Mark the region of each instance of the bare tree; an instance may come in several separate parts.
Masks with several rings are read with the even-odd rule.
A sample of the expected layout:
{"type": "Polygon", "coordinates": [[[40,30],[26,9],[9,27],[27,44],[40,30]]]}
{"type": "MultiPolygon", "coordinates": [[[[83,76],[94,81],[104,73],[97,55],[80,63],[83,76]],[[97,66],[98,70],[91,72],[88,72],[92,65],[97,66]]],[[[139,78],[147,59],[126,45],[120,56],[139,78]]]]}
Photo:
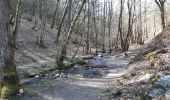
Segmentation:
{"type": "Polygon", "coordinates": [[[165,4],[166,0],[155,0],[155,2],[158,6],[160,10],[161,16],[162,26],[163,30],[166,26],[165,23],[165,4]]]}
{"type": "Polygon", "coordinates": [[[18,29],[19,26],[18,26],[20,15],[20,10],[21,0],[17,0],[16,9],[15,10],[14,23],[12,33],[12,44],[15,49],[16,47],[16,41],[18,29]]]}
{"type": "Polygon", "coordinates": [[[106,30],[106,5],[107,7],[106,3],[107,4],[106,0],[104,0],[104,6],[103,15],[103,19],[102,24],[103,22],[103,28],[102,35],[103,33],[102,38],[103,36],[102,41],[102,52],[105,52],[105,44],[106,30]]]}
{"type": "Polygon", "coordinates": [[[137,42],[139,44],[143,44],[143,27],[142,14],[142,2],[143,1],[139,0],[139,16],[138,21],[139,19],[139,24],[137,28],[138,28],[137,42]]]}
{"type": "Polygon", "coordinates": [[[59,25],[57,29],[58,29],[58,32],[56,37],[56,41],[55,41],[57,45],[59,42],[59,41],[62,29],[62,26],[67,13],[67,9],[68,5],[67,7],[68,4],[67,4],[64,9],[64,11],[62,17],[62,18],[59,25]]]}
{"type": "Polygon", "coordinates": [[[46,1],[44,0],[40,0],[39,3],[39,15],[41,23],[40,24],[40,32],[38,34],[36,44],[40,47],[45,47],[44,40],[45,36],[44,32],[46,27],[46,18],[48,11],[47,4],[46,6],[46,1]]]}
{"type": "Polygon", "coordinates": [[[125,44],[123,50],[126,51],[130,48],[129,47],[131,39],[133,33],[132,28],[133,28],[134,16],[135,2],[137,0],[129,0],[127,1],[128,13],[128,31],[127,35],[125,39],[125,43],[123,44],[125,44]]]}
{"type": "Polygon", "coordinates": [[[58,16],[57,14],[59,10],[59,8],[60,0],[57,0],[57,2],[55,10],[54,15],[52,19],[51,29],[53,29],[56,22],[57,17],[56,19],[57,15],[58,16]]]}
{"type": "Polygon", "coordinates": [[[113,10],[113,3],[112,0],[109,6],[109,10],[108,19],[108,23],[109,37],[109,51],[111,54],[112,50],[111,39],[111,27],[113,14],[112,8],[113,10]]]}
{"type": "Polygon", "coordinates": [[[95,34],[95,46],[96,50],[95,52],[97,55],[98,51],[98,32],[97,28],[96,15],[96,9],[97,5],[96,7],[97,3],[97,0],[95,0],[92,2],[93,12],[93,21],[95,32],[94,30],[95,34]]]}
{"type": "Polygon", "coordinates": [[[87,26],[88,24],[87,30],[86,43],[86,56],[89,52],[90,46],[89,40],[90,32],[90,14],[91,16],[90,7],[90,0],[88,0],[88,9],[87,7],[88,11],[88,19],[87,26]]]}
{"type": "Polygon", "coordinates": [[[83,0],[82,4],[78,12],[74,17],[70,27],[68,33],[64,42],[64,43],[61,48],[61,52],[59,58],[56,59],[56,62],[58,66],[58,68],[62,68],[64,66],[63,62],[66,57],[65,54],[62,54],[65,53],[66,50],[64,49],[67,49],[67,45],[69,44],[69,41],[71,37],[71,35],[73,32],[73,30],[77,20],[78,20],[79,15],[80,15],[83,8],[86,2],[86,0],[83,0]]]}
{"type": "Polygon", "coordinates": [[[12,37],[10,31],[10,23],[9,25],[10,20],[11,4],[11,0],[0,0],[0,24],[1,22],[0,29],[0,65],[1,71],[0,76],[2,80],[2,82],[0,82],[0,91],[1,97],[6,97],[10,96],[15,95],[17,94],[20,88],[18,75],[16,69],[16,67],[14,61],[14,49],[12,43],[12,37]]]}
{"type": "Polygon", "coordinates": [[[123,35],[122,31],[123,29],[122,30],[123,18],[123,14],[124,4],[125,0],[121,0],[120,5],[120,9],[119,20],[118,29],[118,33],[116,41],[116,46],[115,44],[116,48],[118,46],[118,42],[117,44],[119,37],[120,34],[121,47],[124,48],[123,35]]]}

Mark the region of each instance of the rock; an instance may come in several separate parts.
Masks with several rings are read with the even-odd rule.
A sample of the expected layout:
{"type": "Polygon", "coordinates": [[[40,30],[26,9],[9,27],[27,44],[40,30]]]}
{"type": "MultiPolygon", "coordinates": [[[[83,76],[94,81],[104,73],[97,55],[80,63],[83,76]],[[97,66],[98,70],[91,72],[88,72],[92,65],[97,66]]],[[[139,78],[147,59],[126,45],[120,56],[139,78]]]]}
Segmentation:
{"type": "Polygon", "coordinates": [[[36,74],[35,73],[31,73],[26,77],[31,78],[35,78],[36,74]]]}
{"type": "Polygon", "coordinates": [[[106,74],[106,72],[98,68],[92,68],[94,69],[89,69],[83,73],[83,77],[94,78],[100,78],[106,74]]]}
{"type": "Polygon", "coordinates": [[[21,94],[25,91],[22,89],[20,89],[19,92],[21,94]]]}
{"type": "Polygon", "coordinates": [[[36,75],[35,78],[39,78],[41,76],[36,75]]]}
{"type": "Polygon", "coordinates": [[[170,88],[170,75],[166,75],[168,76],[161,77],[160,80],[159,78],[157,82],[155,82],[155,85],[158,85],[164,88],[170,88]]]}
{"type": "MultiPolygon", "coordinates": [[[[156,76],[156,80],[153,84],[148,86],[145,93],[146,98],[150,98],[154,100],[158,100],[156,99],[159,98],[167,98],[164,100],[170,100],[170,75],[166,75],[166,73],[164,72],[159,72],[156,76]]],[[[159,100],[161,99],[158,99],[159,100]]]]}
{"type": "Polygon", "coordinates": [[[45,74],[45,77],[49,77],[49,74],[45,74]]]}
{"type": "Polygon", "coordinates": [[[88,63],[84,60],[84,59],[76,58],[72,61],[76,64],[83,65],[88,63]]]}
{"type": "Polygon", "coordinates": [[[168,100],[170,100],[170,90],[168,90],[167,92],[166,90],[165,98],[168,100]]]}
{"type": "Polygon", "coordinates": [[[57,74],[53,77],[55,78],[59,78],[60,76],[60,74],[57,74]]]}
{"type": "Polygon", "coordinates": [[[82,67],[80,66],[76,64],[76,66],[75,64],[73,68],[76,69],[80,69],[82,67]]]}
{"type": "Polygon", "coordinates": [[[151,78],[152,74],[146,74],[140,77],[139,78],[138,80],[137,78],[137,82],[142,82],[140,81],[146,82],[151,78]]]}
{"type": "Polygon", "coordinates": [[[98,57],[108,57],[108,53],[98,53],[98,57]]]}
{"type": "Polygon", "coordinates": [[[20,80],[20,84],[24,84],[29,83],[35,79],[36,78],[31,78],[27,79],[24,79],[20,80]]]}
{"type": "Polygon", "coordinates": [[[45,79],[49,79],[49,74],[46,74],[42,77],[45,79]]]}
{"type": "Polygon", "coordinates": [[[78,57],[84,60],[94,59],[92,58],[95,56],[90,55],[86,55],[88,56],[84,56],[78,57]]]}
{"type": "Polygon", "coordinates": [[[158,79],[161,78],[165,76],[165,73],[163,72],[158,72],[156,75],[157,80],[158,79]]]}
{"type": "Polygon", "coordinates": [[[149,86],[148,87],[145,93],[145,97],[148,98],[153,99],[158,97],[161,96],[166,93],[166,90],[165,90],[160,87],[155,86],[151,85],[149,86]]]}
{"type": "Polygon", "coordinates": [[[98,53],[98,57],[103,57],[102,53],[98,53]]]}
{"type": "Polygon", "coordinates": [[[68,78],[68,75],[64,74],[66,73],[61,73],[60,76],[61,79],[65,79],[68,78]]]}

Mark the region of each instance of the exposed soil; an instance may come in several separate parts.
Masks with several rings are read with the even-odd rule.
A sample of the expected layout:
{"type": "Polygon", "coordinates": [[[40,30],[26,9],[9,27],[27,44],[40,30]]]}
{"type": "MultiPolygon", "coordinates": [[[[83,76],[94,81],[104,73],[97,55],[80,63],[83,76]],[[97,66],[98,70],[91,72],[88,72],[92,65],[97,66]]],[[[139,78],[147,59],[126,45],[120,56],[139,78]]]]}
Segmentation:
{"type": "MultiPolygon", "coordinates": [[[[18,44],[16,52],[16,59],[18,71],[21,79],[21,83],[24,83],[24,92],[20,96],[22,100],[110,100],[114,99],[121,100],[128,99],[133,100],[139,100],[143,89],[146,87],[147,81],[152,75],[152,73],[145,73],[145,69],[150,68],[150,62],[141,58],[145,55],[156,50],[156,49],[164,47],[169,50],[169,42],[167,41],[169,36],[169,27],[165,30],[163,35],[159,35],[149,44],[145,45],[141,47],[134,47],[125,54],[124,53],[118,54],[111,56],[107,54],[100,54],[92,59],[88,60],[88,64],[81,66],[76,64],[73,68],[63,71],[56,71],[58,70],[47,71],[43,76],[35,75],[34,74],[33,78],[28,79],[25,76],[26,72],[34,72],[35,69],[39,70],[39,68],[44,71],[43,69],[52,70],[48,68],[54,67],[55,58],[59,49],[56,49],[56,44],[54,43],[56,32],[57,31],[46,28],[45,48],[40,48],[36,46],[36,38],[37,32],[32,30],[33,24],[22,19],[22,22],[18,37],[18,44]],[[129,68],[129,63],[133,62],[133,63],[129,68]],[[118,89],[120,85],[121,89],[118,89]],[[117,89],[116,92],[113,90],[117,89]]],[[[72,56],[76,50],[72,49],[68,49],[69,54],[68,56],[72,56]]],[[[78,56],[82,55],[79,51],[78,56]]]]}
{"type": "MultiPolygon", "coordinates": [[[[89,61],[89,65],[85,66],[79,66],[77,65],[72,69],[65,71],[57,78],[56,77],[50,78],[51,77],[40,79],[42,80],[37,80],[34,82],[30,82],[32,83],[25,84],[26,89],[32,92],[37,95],[32,97],[28,96],[23,96],[21,97],[25,100],[31,100],[29,99],[36,100],[111,100],[110,96],[105,95],[103,92],[111,86],[115,85],[116,86],[117,85],[117,81],[122,78],[122,75],[126,74],[128,70],[127,66],[131,61],[133,57],[137,54],[138,50],[132,50],[126,53],[129,55],[127,56],[126,57],[124,53],[114,56],[108,56],[110,55],[94,57],[95,58],[89,61]],[[92,76],[88,77],[83,74],[92,74],[90,75],[92,76]]],[[[59,72],[54,73],[57,74],[57,73],[59,72]]]]}

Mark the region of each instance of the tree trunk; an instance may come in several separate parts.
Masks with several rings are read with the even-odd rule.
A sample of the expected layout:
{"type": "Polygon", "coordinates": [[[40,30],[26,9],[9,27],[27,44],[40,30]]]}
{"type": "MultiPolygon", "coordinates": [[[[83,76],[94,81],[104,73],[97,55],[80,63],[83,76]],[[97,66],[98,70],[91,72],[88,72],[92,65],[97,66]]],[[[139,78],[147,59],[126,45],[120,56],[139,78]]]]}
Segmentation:
{"type": "Polygon", "coordinates": [[[105,50],[105,44],[106,30],[106,1],[104,0],[104,5],[103,18],[103,33],[101,34],[103,34],[102,38],[103,36],[102,40],[103,44],[102,42],[102,51],[104,54],[105,50]]]}
{"type": "Polygon", "coordinates": [[[93,9],[93,18],[94,22],[95,36],[95,53],[97,56],[98,50],[98,33],[96,19],[96,13],[95,15],[96,9],[96,5],[93,1],[92,3],[93,7],[92,5],[93,9]]]}
{"type": "Polygon", "coordinates": [[[86,56],[89,52],[90,46],[88,45],[90,45],[89,41],[90,31],[90,1],[88,0],[88,23],[87,21],[88,26],[88,30],[86,38],[86,56]]]}
{"type": "Polygon", "coordinates": [[[112,14],[113,5],[111,0],[111,4],[109,6],[109,12],[108,23],[109,37],[109,53],[113,52],[112,51],[111,38],[111,28],[112,20],[113,12],[112,14]]]}
{"type": "Polygon", "coordinates": [[[60,0],[57,0],[56,8],[54,14],[51,26],[51,29],[53,29],[56,21],[56,18],[59,6],[60,0]]]}
{"type": "Polygon", "coordinates": [[[138,29],[139,27],[138,37],[137,41],[139,41],[136,43],[140,44],[143,44],[143,28],[142,15],[142,1],[140,0],[139,4],[140,3],[139,9],[140,11],[139,22],[139,26],[138,29]]]}
{"type": "Polygon", "coordinates": [[[67,1],[68,3],[67,7],[68,5],[67,9],[67,13],[66,24],[66,34],[68,32],[71,25],[72,15],[72,0],[69,0],[67,1]]]}
{"type": "Polygon", "coordinates": [[[160,10],[161,16],[162,28],[164,29],[166,27],[165,22],[165,4],[166,0],[158,0],[160,1],[156,0],[155,1],[155,2],[158,6],[160,10]]]}
{"type": "Polygon", "coordinates": [[[14,61],[14,49],[12,43],[12,39],[10,31],[10,25],[9,23],[10,19],[11,1],[12,0],[0,0],[0,21],[1,25],[0,26],[0,66],[1,70],[0,77],[2,78],[2,82],[0,82],[0,91],[1,97],[5,98],[11,96],[16,95],[19,91],[20,87],[18,75],[17,73],[16,68],[14,61]]]}
{"type": "Polygon", "coordinates": [[[18,25],[19,19],[20,13],[19,15],[20,11],[21,0],[17,0],[17,3],[15,13],[14,20],[14,24],[12,32],[12,44],[15,49],[16,47],[16,41],[18,29],[18,25]]]}
{"type": "Polygon", "coordinates": [[[162,28],[164,29],[166,27],[165,24],[165,11],[164,7],[162,7],[160,8],[161,12],[161,16],[162,28]]]}
{"type": "Polygon", "coordinates": [[[44,41],[45,35],[44,33],[46,25],[46,16],[48,12],[48,9],[46,5],[44,0],[40,0],[40,11],[39,16],[41,21],[40,26],[40,31],[37,37],[37,45],[40,47],[45,47],[44,41]]]}
{"type": "Polygon", "coordinates": [[[120,34],[121,46],[122,50],[124,47],[124,42],[123,38],[122,27],[123,21],[121,20],[123,20],[122,16],[123,18],[123,14],[124,4],[125,0],[121,0],[120,11],[119,19],[118,32],[117,41],[115,42],[118,42],[118,37],[120,34]]]}
{"type": "Polygon", "coordinates": [[[77,14],[74,18],[69,29],[67,36],[64,42],[64,43],[61,48],[61,52],[59,58],[57,59],[56,60],[57,65],[59,69],[61,68],[62,69],[64,65],[63,62],[66,57],[63,53],[66,51],[67,47],[67,46],[69,43],[69,41],[71,37],[71,35],[73,31],[74,25],[75,27],[76,21],[77,21],[80,14],[86,2],[86,0],[83,0],[83,2],[80,9],[77,14]]]}
{"type": "Polygon", "coordinates": [[[59,43],[60,35],[62,30],[62,26],[67,13],[67,5],[69,4],[67,4],[64,9],[64,11],[62,17],[62,18],[58,27],[58,32],[56,37],[56,41],[55,41],[57,45],[59,43]]]}

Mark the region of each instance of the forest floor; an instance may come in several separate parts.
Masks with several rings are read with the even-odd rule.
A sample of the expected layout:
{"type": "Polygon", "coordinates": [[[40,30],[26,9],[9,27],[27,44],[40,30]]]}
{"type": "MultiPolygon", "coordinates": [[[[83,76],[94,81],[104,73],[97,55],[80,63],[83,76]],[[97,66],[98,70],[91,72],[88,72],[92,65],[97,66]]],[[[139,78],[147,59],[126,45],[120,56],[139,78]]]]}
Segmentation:
{"type": "MultiPolygon", "coordinates": [[[[146,71],[150,65],[150,61],[141,59],[137,60],[139,55],[144,56],[154,51],[149,51],[149,46],[152,50],[152,46],[148,45],[140,46],[137,45],[135,46],[125,53],[115,54],[99,54],[91,59],[87,60],[87,65],[76,65],[71,68],[67,70],[61,71],[55,70],[55,59],[58,50],[55,48],[56,46],[53,40],[55,40],[56,31],[47,28],[45,38],[45,48],[40,48],[36,46],[36,37],[38,32],[32,30],[33,24],[29,23],[28,21],[22,20],[18,36],[18,43],[15,57],[18,71],[24,91],[20,96],[22,100],[140,100],[142,90],[146,87],[147,81],[153,76],[153,72],[146,72],[146,71]],[[141,53],[145,52],[148,51],[146,54],[141,53]]],[[[74,49],[68,49],[69,54],[68,56],[72,56],[76,50],[76,46],[75,48],[71,47],[74,49]]],[[[160,41],[157,39],[155,39],[156,43],[152,45],[158,45],[160,41]]],[[[77,55],[82,57],[81,48],[77,55]]],[[[169,29],[164,33],[169,32],[169,29]]],[[[169,36],[168,34],[164,37],[169,36]]]]}
{"type": "Polygon", "coordinates": [[[127,66],[139,51],[140,50],[132,50],[127,52],[128,56],[127,55],[126,57],[124,53],[118,55],[112,56],[108,56],[106,53],[104,56],[100,57],[96,57],[90,61],[88,66],[92,66],[87,68],[85,68],[82,66],[75,66],[75,68],[62,73],[62,74],[63,75],[58,78],[44,78],[38,81],[37,80],[33,82],[29,83],[25,85],[26,90],[31,92],[34,93],[32,97],[27,96],[23,96],[23,100],[31,100],[29,99],[36,100],[111,100],[110,96],[106,96],[103,92],[104,91],[114,84],[117,85],[117,81],[125,74],[128,72],[127,67],[127,66]]]}
{"type": "MultiPolygon", "coordinates": [[[[127,71],[127,66],[132,59],[140,51],[135,49],[127,52],[128,56],[126,57],[124,53],[117,55],[111,56],[107,54],[100,54],[92,59],[88,61],[88,65],[82,66],[77,65],[73,67],[75,69],[70,69],[62,73],[57,71],[53,70],[55,65],[54,63],[57,52],[56,46],[53,40],[55,40],[56,31],[47,28],[45,34],[45,44],[46,48],[39,48],[36,44],[36,37],[38,34],[38,32],[32,30],[33,24],[25,20],[22,20],[18,36],[18,43],[16,53],[16,59],[18,71],[21,79],[21,83],[24,83],[24,91],[28,93],[28,95],[22,94],[22,99],[25,100],[31,100],[29,99],[36,100],[103,100],[111,99],[109,96],[104,96],[103,92],[107,89],[113,84],[117,84],[117,80],[123,76],[127,71]],[[99,56],[104,55],[103,58],[99,56]],[[48,71],[51,70],[53,71],[48,71]]],[[[73,55],[76,49],[69,50],[69,56],[73,55]]],[[[78,55],[82,56],[81,52],[78,52],[78,55]]]]}

